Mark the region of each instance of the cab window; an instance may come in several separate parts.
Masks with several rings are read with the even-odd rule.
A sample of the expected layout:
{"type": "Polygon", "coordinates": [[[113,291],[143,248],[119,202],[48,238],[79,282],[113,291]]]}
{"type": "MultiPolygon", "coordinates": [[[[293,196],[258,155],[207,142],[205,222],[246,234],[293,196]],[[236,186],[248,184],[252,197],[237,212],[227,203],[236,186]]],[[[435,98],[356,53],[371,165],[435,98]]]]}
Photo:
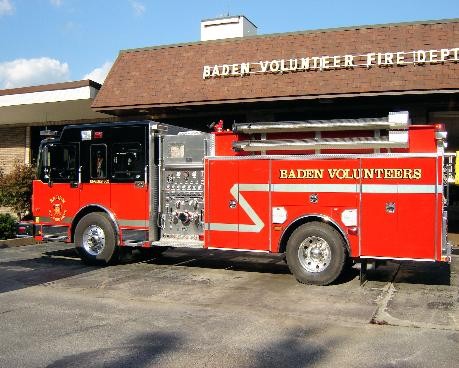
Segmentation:
{"type": "Polygon", "coordinates": [[[112,179],[119,181],[135,181],[142,180],[144,174],[145,160],[143,148],[141,144],[137,142],[130,142],[128,143],[118,143],[113,145],[112,150],[112,179]]]}
{"type": "Polygon", "coordinates": [[[40,179],[46,182],[50,181],[55,182],[69,182],[77,180],[76,150],[76,146],[72,145],[50,144],[45,146],[42,153],[40,169],[40,179]]]}
{"type": "Polygon", "coordinates": [[[94,144],[96,145],[91,145],[90,150],[91,161],[90,170],[90,175],[91,179],[107,179],[107,148],[105,144],[94,144]]]}

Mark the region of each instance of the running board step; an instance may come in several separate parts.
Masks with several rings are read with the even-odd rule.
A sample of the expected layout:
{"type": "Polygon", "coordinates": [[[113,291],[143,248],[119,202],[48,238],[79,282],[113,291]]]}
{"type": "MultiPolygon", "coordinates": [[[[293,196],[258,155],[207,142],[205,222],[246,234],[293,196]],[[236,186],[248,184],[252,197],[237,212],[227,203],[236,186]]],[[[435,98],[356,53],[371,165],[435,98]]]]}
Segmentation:
{"type": "Polygon", "coordinates": [[[204,242],[199,240],[184,239],[170,238],[164,238],[157,241],[151,242],[151,246],[172,247],[193,248],[204,248],[204,242]]]}
{"type": "Polygon", "coordinates": [[[53,242],[60,242],[69,240],[67,235],[49,234],[51,235],[44,235],[43,238],[44,241],[53,242]]]}

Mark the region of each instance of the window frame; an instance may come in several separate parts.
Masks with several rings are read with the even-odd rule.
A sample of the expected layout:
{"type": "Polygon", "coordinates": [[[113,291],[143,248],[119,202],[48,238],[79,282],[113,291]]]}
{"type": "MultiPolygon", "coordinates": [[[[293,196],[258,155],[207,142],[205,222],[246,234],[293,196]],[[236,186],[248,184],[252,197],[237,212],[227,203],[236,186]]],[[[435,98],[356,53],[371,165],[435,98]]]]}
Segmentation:
{"type": "Polygon", "coordinates": [[[116,142],[111,145],[111,171],[110,180],[116,182],[130,182],[143,181],[143,173],[145,165],[145,147],[141,142],[137,141],[130,141],[128,142],[116,142]],[[135,169],[137,165],[137,170],[119,170],[120,162],[114,162],[119,158],[121,153],[125,153],[126,154],[130,152],[129,145],[133,146],[135,145],[137,149],[134,151],[138,156],[135,161],[133,165],[135,169]],[[121,150],[120,147],[124,147],[127,149],[125,151],[121,150]],[[122,176],[123,171],[127,176],[122,176]]]}
{"type": "Polygon", "coordinates": [[[39,177],[42,182],[67,183],[75,182],[78,177],[78,144],[70,142],[68,143],[62,143],[48,143],[43,146],[40,161],[40,168],[39,177]],[[53,166],[53,159],[50,154],[56,155],[53,151],[58,149],[62,151],[58,153],[58,157],[62,157],[63,150],[67,148],[69,153],[73,153],[73,167],[69,167],[68,163],[72,162],[71,154],[68,154],[68,160],[61,159],[58,163],[67,163],[67,168],[62,164],[61,167],[53,166]],[[65,177],[54,175],[58,172],[68,172],[69,176],[65,177]]]}

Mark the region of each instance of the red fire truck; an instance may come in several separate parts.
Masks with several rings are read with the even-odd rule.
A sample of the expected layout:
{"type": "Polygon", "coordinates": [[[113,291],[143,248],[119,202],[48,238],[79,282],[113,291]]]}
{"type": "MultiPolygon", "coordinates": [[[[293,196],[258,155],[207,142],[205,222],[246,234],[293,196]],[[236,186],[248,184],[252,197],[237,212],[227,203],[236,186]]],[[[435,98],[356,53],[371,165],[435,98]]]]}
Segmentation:
{"type": "Polygon", "coordinates": [[[66,126],[58,138],[46,139],[41,144],[37,179],[33,184],[34,234],[37,240],[73,242],[83,261],[93,264],[107,264],[114,260],[120,247],[141,247],[159,251],[168,247],[187,247],[274,253],[284,253],[288,266],[299,282],[323,285],[334,282],[350,261],[399,260],[450,262],[451,247],[446,238],[447,164],[444,151],[446,134],[442,125],[409,125],[406,113],[391,113],[388,117],[375,119],[316,120],[234,124],[232,131],[222,129],[222,124],[217,124],[214,132],[180,131],[176,128],[152,122],[129,122],[66,126]]]}

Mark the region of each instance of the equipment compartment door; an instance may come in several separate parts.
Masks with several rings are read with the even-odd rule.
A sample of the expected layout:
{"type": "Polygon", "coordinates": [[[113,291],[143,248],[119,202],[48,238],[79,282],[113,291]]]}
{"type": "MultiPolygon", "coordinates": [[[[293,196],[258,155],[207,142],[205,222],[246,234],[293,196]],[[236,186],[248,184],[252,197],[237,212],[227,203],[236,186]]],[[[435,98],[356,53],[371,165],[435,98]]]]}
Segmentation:
{"type": "Polygon", "coordinates": [[[436,180],[436,158],[405,158],[395,159],[374,159],[362,160],[363,175],[362,180],[361,241],[361,255],[397,258],[424,259],[434,259],[436,243],[435,231],[441,218],[436,215],[437,202],[438,198],[436,180]]]}
{"type": "Polygon", "coordinates": [[[206,219],[206,247],[259,250],[269,250],[270,217],[269,212],[269,161],[253,160],[244,161],[210,160],[206,162],[206,203],[205,207],[206,219]]]}
{"type": "MultiPolygon", "coordinates": [[[[441,208],[436,205],[442,201],[442,194],[436,192],[443,187],[437,186],[436,173],[436,158],[412,158],[410,159],[404,159],[404,164],[408,167],[417,169],[414,175],[419,177],[414,185],[409,185],[399,186],[398,200],[399,204],[398,222],[399,242],[400,251],[403,255],[400,257],[414,258],[435,259],[435,250],[437,246],[442,246],[436,242],[436,228],[440,231],[442,214],[441,208]]],[[[439,184],[443,183],[440,175],[439,184]]]]}
{"type": "Polygon", "coordinates": [[[269,161],[265,160],[259,160],[255,161],[249,160],[241,160],[238,165],[239,173],[239,201],[238,205],[239,239],[239,244],[238,248],[254,250],[261,250],[265,251],[270,250],[270,243],[269,239],[271,226],[270,205],[270,187],[269,182],[270,178],[269,165],[269,161]]]}
{"type": "Polygon", "coordinates": [[[205,176],[205,239],[206,247],[231,248],[238,248],[238,204],[239,198],[237,189],[238,183],[238,169],[237,162],[233,161],[219,160],[206,160],[205,176]]]}

